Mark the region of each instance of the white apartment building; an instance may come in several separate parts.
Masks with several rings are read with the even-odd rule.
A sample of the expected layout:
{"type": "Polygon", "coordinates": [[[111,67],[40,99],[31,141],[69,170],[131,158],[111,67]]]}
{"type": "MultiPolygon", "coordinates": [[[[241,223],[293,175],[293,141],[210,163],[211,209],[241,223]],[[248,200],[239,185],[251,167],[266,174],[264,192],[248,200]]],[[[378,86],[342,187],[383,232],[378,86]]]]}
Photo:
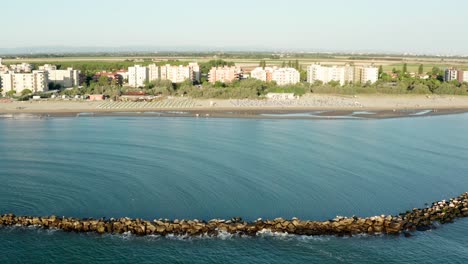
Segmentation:
{"type": "Polygon", "coordinates": [[[8,72],[0,73],[0,79],[1,81],[0,86],[3,88],[2,93],[5,94],[11,91],[15,91],[16,94],[20,94],[23,90],[28,89],[34,92],[43,92],[48,91],[48,73],[44,71],[34,71],[31,73],[14,73],[16,72],[8,72]]]}
{"type": "Polygon", "coordinates": [[[0,72],[7,71],[8,69],[7,65],[4,65],[2,64],[3,60],[4,59],[0,58],[0,72]]]}
{"type": "Polygon", "coordinates": [[[280,85],[296,84],[300,82],[300,72],[293,68],[277,68],[279,69],[275,69],[272,73],[272,81],[275,81],[278,85],[282,86],[280,85]]]}
{"type": "Polygon", "coordinates": [[[143,87],[145,84],[149,79],[149,69],[140,65],[136,65],[128,68],[128,82],[130,86],[135,87],[143,87]]]}
{"type": "Polygon", "coordinates": [[[55,65],[50,64],[46,64],[42,66],[39,66],[39,70],[44,71],[48,71],[57,70],[57,66],[55,65]]]}
{"type": "Polygon", "coordinates": [[[195,81],[200,82],[200,66],[196,63],[189,63],[189,66],[178,65],[180,66],[173,66],[168,64],[160,67],[160,78],[163,80],[170,80],[174,83],[180,83],[189,80],[193,82],[195,81]]]}
{"type": "Polygon", "coordinates": [[[454,81],[452,80],[457,80],[458,78],[458,70],[454,69],[446,69],[445,72],[444,80],[447,82],[454,81]]]}
{"type": "Polygon", "coordinates": [[[159,79],[160,79],[160,68],[155,64],[151,64],[149,65],[148,66],[148,80],[151,81],[155,81],[159,79]]]}
{"type": "Polygon", "coordinates": [[[28,63],[20,63],[22,64],[10,65],[10,67],[11,71],[21,73],[31,73],[33,69],[33,65],[32,65],[28,63]]]}
{"type": "Polygon", "coordinates": [[[70,67],[64,70],[58,70],[56,66],[54,65],[49,64],[45,64],[45,65],[39,67],[39,71],[44,71],[48,73],[48,78],[49,82],[60,85],[64,88],[69,88],[79,86],[80,74],[81,72],[70,67]]]}
{"type": "Polygon", "coordinates": [[[467,82],[468,84],[468,71],[463,71],[463,77],[461,78],[461,82],[467,82]]]}
{"type": "Polygon", "coordinates": [[[355,72],[355,81],[363,84],[368,83],[368,82],[372,84],[378,81],[379,74],[378,73],[378,68],[373,66],[363,66],[361,67],[356,67],[355,72]]]}
{"type": "Polygon", "coordinates": [[[317,81],[320,81],[324,83],[328,83],[332,81],[336,81],[343,85],[347,82],[354,82],[354,68],[348,65],[344,66],[323,66],[318,64],[314,64],[307,67],[307,80],[309,83],[313,83],[317,81]]]}
{"type": "Polygon", "coordinates": [[[193,80],[190,68],[188,66],[184,66],[180,65],[181,66],[164,65],[166,66],[161,66],[161,79],[164,80],[169,80],[174,83],[180,83],[185,81],[186,80],[193,80]]]}
{"type": "Polygon", "coordinates": [[[266,68],[260,67],[258,67],[253,70],[252,70],[250,74],[250,78],[257,79],[262,81],[267,82],[271,81],[272,76],[271,76],[274,69],[270,67],[264,67],[266,68]]]}

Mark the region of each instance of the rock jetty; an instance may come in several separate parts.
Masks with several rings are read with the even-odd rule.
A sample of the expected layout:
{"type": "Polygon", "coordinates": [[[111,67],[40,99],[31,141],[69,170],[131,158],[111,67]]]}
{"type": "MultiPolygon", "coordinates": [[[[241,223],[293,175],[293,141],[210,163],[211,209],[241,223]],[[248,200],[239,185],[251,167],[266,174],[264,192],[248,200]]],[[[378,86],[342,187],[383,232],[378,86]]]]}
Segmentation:
{"type": "Polygon", "coordinates": [[[393,234],[397,235],[403,233],[408,236],[409,232],[418,230],[422,231],[433,228],[435,223],[443,224],[453,222],[455,218],[468,217],[468,192],[458,197],[433,203],[425,208],[420,209],[416,208],[396,216],[384,215],[365,218],[353,217],[339,217],[324,222],[302,220],[295,218],[288,220],[280,218],[269,220],[258,219],[252,222],[243,221],[239,216],[229,220],[215,219],[209,221],[191,220],[177,220],[159,219],[151,221],[140,219],[121,218],[117,219],[84,219],[50,216],[46,217],[24,216],[16,216],[12,214],[5,214],[0,216],[0,226],[20,226],[24,227],[33,226],[46,229],[56,229],[76,233],[92,232],[100,234],[110,233],[115,234],[131,233],[138,236],[153,235],[165,236],[170,235],[193,236],[216,236],[221,233],[225,233],[249,236],[255,236],[260,232],[267,230],[272,232],[311,236],[321,235],[350,236],[360,234],[393,234]]]}

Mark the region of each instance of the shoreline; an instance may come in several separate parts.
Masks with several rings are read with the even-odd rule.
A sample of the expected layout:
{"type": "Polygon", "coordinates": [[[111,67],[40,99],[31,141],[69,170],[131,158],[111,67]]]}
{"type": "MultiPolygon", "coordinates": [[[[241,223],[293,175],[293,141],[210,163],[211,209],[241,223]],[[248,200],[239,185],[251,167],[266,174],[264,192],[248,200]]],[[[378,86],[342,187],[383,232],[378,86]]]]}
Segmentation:
{"type": "Polygon", "coordinates": [[[377,119],[408,118],[412,118],[447,115],[452,115],[468,113],[468,108],[451,108],[429,109],[424,108],[416,109],[384,109],[380,108],[348,109],[312,108],[278,109],[274,108],[266,109],[267,108],[257,109],[253,108],[247,109],[232,108],[222,109],[194,109],[178,108],[176,109],[138,109],[106,110],[86,109],[54,109],[32,110],[0,111],[0,119],[20,119],[30,117],[38,118],[61,117],[134,117],[181,117],[204,118],[231,118],[254,119],[294,119],[317,120],[334,120],[341,119],[354,120],[377,119]]]}
{"type": "Polygon", "coordinates": [[[321,95],[306,95],[296,100],[254,100],[244,99],[240,100],[234,99],[196,99],[180,97],[170,98],[152,102],[133,102],[52,100],[20,102],[0,101],[0,118],[7,116],[34,115],[56,117],[70,117],[83,115],[100,116],[163,116],[237,118],[290,119],[378,119],[442,115],[468,113],[468,96],[430,96],[408,95],[361,95],[357,96],[327,95],[321,95]]]}

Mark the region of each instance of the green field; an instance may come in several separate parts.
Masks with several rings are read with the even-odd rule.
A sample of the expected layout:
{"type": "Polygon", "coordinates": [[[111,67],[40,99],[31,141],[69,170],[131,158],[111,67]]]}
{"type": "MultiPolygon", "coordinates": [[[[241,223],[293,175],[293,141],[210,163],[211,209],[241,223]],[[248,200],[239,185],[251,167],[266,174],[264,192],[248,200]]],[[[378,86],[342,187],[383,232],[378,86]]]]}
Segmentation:
{"type": "Polygon", "coordinates": [[[424,64],[424,71],[428,73],[434,66],[444,69],[450,67],[468,70],[468,58],[454,58],[404,56],[366,55],[357,56],[353,55],[313,54],[282,54],[278,55],[265,53],[257,53],[257,54],[245,53],[222,54],[212,53],[202,54],[191,55],[185,54],[164,54],[166,55],[153,54],[133,56],[128,55],[126,56],[95,56],[91,55],[87,56],[35,57],[8,58],[4,59],[4,64],[11,64],[25,62],[41,65],[46,63],[60,65],[63,67],[72,67],[79,68],[86,67],[94,70],[100,67],[104,70],[110,70],[124,68],[136,64],[148,64],[154,62],[174,61],[187,62],[197,62],[201,63],[216,59],[221,59],[234,62],[239,66],[248,69],[258,66],[261,60],[265,60],[268,66],[280,66],[285,62],[298,60],[301,66],[304,68],[313,63],[320,63],[326,65],[339,65],[350,63],[357,65],[366,65],[373,64],[377,66],[382,65],[385,72],[391,72],[393,68],[401,70],[404,63],[407,63],[408,72],[417,72],[420,64],[424,64]]]}

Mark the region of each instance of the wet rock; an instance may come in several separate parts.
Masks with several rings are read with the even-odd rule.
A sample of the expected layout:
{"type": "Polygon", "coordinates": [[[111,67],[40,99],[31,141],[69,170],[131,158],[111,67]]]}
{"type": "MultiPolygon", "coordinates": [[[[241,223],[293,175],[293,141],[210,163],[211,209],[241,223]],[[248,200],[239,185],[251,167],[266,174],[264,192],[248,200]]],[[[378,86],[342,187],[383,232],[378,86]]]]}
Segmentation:
{"type": "Polygon", "coordinates": [[[458,217],[468,217],[468,192],[458,197],[433,203],[421,209],[415,208],[397,216],[383,215],[366,218],[361,218],[354,216],[350,218],[339,216],[332,220],[322,222],[308,221],[303,221],[295,217],[290,220],[279,218],[272,220],[264,220],[260,218],[251,223],[243,221],[241,217],[235,217],[228,221],[220,219],[213,219],[208,222],[201,220],[178,220],[158,219],[151,222],[140,219],[132,219],[128,218],[112,219],[102,218],[98,220],[87,218],[80,219],[51,216],[47,217],[16,216],[12,214],[0,215],[0,226],[37,226],[43,228],[55,228],[71,232],[95,232],[100,234],[109,233],[120,233],[129,232],[141,236],[154,234],[165,235],[172,234],[179,235],[183,234],[192,235],[216,235],[220,232],[228,232],[232,234],[255,236],[260,231],[264,230],[301,235],[325,235],[348,236],[364,233],[371,234],[381,233],[386,234],[399,234],[403,232],[405,237],[410,236],[412,231],[418,230],[423,231],[433,228],[436,221],[443,224],[452,222],[458,217]]]}

